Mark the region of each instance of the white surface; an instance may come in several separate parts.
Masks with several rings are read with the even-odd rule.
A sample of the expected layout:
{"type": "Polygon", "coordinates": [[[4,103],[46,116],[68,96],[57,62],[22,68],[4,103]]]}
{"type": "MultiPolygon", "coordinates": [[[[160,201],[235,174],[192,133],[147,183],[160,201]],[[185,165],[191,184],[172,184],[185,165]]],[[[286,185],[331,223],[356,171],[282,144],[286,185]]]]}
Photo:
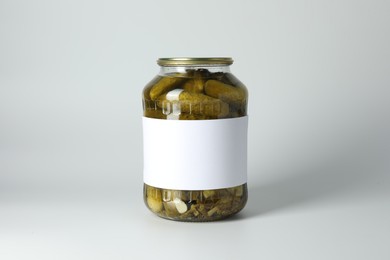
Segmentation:
{"type": "Polygon", "coordinates": [[[0,5],[0,259],[171,259],[181,257],[188,259],[263,259],[390,260],[390,185],[389,98],[390,72],[389,1],[302,1],[250,1],[149,1],[51,1],[1,0],[0,5]],[[156,58],[172,56],[231,56],[236,60],[231,71],[248,86],[249,94],[249,128],[248,171],[250,194],[248,205],[240,215],[228,221],[203,224],[176,223],[160,219],[148,212],[142,201],[142,163],[141,90],[158,72],[156,58]]]}
{"type": "Polygon", "coordinates": [[[143,138],[144,166],[143,170],[145,183],[155,187],[179,190],[202,190],[228,188],[238,186],[247,182],[247,144],[248,116],[238,118],[213,120],[169,120],[155,119],[143,117],[143,138]]]}

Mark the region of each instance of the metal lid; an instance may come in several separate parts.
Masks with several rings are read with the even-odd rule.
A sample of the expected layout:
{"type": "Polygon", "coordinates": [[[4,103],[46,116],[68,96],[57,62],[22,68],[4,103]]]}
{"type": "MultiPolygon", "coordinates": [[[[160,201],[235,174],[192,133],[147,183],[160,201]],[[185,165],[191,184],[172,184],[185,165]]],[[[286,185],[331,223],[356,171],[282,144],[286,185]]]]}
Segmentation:
{"type": "Polygon", "coordinates": [[[233,59],[230,57],[199,57],[195,58],[191,57],[183,57],[179,58],[159,58],[157,61],[158,65],[163,66],[184,66],[203,65],[230,65],[233,63],[233,59]]]}

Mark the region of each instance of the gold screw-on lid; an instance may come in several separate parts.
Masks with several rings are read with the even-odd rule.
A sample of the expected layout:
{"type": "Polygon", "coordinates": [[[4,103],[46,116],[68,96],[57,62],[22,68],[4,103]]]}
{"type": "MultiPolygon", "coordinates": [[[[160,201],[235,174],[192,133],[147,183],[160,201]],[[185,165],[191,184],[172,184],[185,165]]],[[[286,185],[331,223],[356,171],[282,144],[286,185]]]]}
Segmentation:
{"type": "Polygon", "coordinates": [[[233,59],[229,57],[196,57],[198,58],[190,57],[183,57],[179,58],[159,58],[157,61],[158,65],[163,66],[185,66],[204,65],[230,65],[233,63],[233,59]]]}

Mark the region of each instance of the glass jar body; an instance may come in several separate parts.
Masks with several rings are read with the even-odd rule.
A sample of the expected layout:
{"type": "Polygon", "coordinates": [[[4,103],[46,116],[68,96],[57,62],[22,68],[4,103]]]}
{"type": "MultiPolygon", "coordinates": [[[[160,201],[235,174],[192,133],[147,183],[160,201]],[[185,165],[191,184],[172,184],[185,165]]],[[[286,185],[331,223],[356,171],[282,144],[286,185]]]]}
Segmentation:
{"type": "MultiPolygon", "coordinates": [[[[247,102],[248,96],[246,87],[231,73],[228,65],[213,64],[197,65],[162,66],[160,72],[143,90],[143,103],[144,119],[192,121],[197,119],[197,123],[209,122],[218,120],[247,118],[247,102]]],[[[152,212],[161,217],[173,220],[198,222],[219,220],[230,216],[242,210],[247,202],[248,194],[246,179],[246,167],[236,174],[245,174],[245,178],[230,184],[211,186],[197,186],[194,190],[191,186],[179,186],[168,183],[154,185],[145,181],[144,186],[144,200],[146,205],[152,212]]],[[[185,147],[179,157],[186,161],[188,169],[192,168],[198,164],[206,164],[207,160],[199,149],[195,151],[190,147],[185,147]]],[[[173,161],[173,167],[167,167],[155,168],[161,178],[177,164],[183,163],[181,161],[173,161]]],[[[161,141],[168,136],[161,133],[154,127],[153,136],[159,135],[161,141]]],[[[166,142],[161,147],[157,146],[148,150],[158,150],[164,153],[164,148],[171,144],[166,142]]],[[[144,161],[144,166],[157,163],[153,161],[144,161]]],[[[210,148],[206,142],[202,147],[204,152],[210,148]]],[[[191,183],[191,174],[185,182],[191,183]]],[[[165,161],[158,161],[162,165],[166,165],[165,161]]],[[[146,138],[144,125],[144,143],[146,138]]],[[[199,133],[194,130],[193,136],[199,133]]],[[[207,175],[202,179],[208,179],[207,175]]],[[[152,145],[160,142],[156,141],[152,145]]],[[[223,162],[218,165],[223,166],[223,162]]]]}

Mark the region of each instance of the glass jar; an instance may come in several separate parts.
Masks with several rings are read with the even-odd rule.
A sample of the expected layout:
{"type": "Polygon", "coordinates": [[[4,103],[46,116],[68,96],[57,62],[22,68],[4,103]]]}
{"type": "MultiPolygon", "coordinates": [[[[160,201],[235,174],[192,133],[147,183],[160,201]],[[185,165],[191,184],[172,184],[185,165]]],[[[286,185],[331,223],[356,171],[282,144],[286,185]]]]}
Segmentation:
{"type": "Polygon", "coordinates": [[[232,215],[243,209],[247,201],[248,194],[247,187],[247,89],[230,71],[230,66],[234,61],[230,58],[161,58],[156,62],[161,66],[159,74],[143,89],[143,112],[144,170],[144,200],[147,207],[154,213],[161,217],[173,220],[198,222],[219,220],[232,215]]]}

